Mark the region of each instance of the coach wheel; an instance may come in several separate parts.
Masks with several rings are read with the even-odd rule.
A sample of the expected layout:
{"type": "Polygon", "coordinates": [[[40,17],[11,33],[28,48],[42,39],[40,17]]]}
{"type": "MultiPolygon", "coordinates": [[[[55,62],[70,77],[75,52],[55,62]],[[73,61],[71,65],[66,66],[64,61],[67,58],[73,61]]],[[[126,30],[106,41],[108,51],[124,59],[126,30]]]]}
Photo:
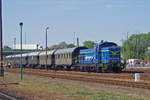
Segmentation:
{"type": "Polygon", "coordinates": [[[70,66],[67,66],[67,67],[68,72],[71,68],[70,66]]]}

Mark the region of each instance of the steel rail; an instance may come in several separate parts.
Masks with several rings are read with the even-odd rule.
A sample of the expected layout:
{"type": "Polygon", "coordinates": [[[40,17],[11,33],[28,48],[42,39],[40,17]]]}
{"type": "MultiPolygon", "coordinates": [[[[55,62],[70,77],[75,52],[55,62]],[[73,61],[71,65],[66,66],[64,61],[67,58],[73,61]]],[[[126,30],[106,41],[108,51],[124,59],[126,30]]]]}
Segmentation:
{"type": "Polygon", "coordinates": [[[7,93],[0,92],[0,99],[5,100],[17,100],[17,99],[13,97],[6,94],[7,93]]]}
{"type": "MultiPolygon", "coordinates": [[[[98,79],[86,77],[76,76],[66,74],[66,76],[64,73],[64,75],[57,73],[43,73],[36,71],[38,72],[34,71],[36,72],[27,71],[23,70],[25,71],[22,73],[29,75],[34,75],[46,77],[57,78],[62,79],[66,79],[80,81],[90,82],[97,83],[109,84],[113,85],[117,85],[129,87],[142,88],[146,89],[150,89],[150,83],[142,82],[137,82],[131,81],[121,80],[105,79],[104,78],[100,79],[100,78],[98,79]]],[[[19,73],[19,71],[11,70],[6,70],[6,71],[15,73],[19,73]]]]}

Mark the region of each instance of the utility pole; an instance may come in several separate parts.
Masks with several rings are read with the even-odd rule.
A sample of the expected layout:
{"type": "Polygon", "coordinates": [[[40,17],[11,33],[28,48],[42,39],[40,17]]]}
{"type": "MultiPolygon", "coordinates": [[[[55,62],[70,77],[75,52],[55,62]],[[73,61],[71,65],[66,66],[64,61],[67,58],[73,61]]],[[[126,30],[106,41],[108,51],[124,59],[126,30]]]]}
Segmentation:
{"type": "Polygon", "coordinates": [[[77,38],[77,44],[76,46],[78,49],[79,45],[79,38],[77,38]]]}
{"type": "MultiPolygon", "coordinates": [[[[123,37],[120,41],[121,41],[123,47],[124,41],[123,37]]],[[[122,50],[122,58],[124,54],[124,47],[122,50]]]]}
{"type": "Polygon", "coordinates": [[[16,48],[16,36],[14,39],[14,51],[16,48]]]}
{"type": "Polygon", "coordinates": [[[47,32],[49,28],[50,27],[46,27],[46,68],[48,71],[47,62],[47,32]]]}
{"type": "Polygon", "coordinates": [[[2,0],[0,0],[0,64],[1,72],[0,76],[3,77],[4,77],[4,73],[3,62],[3,47],[2,43],[3,45],[2,40],[2,0]]]}
{"type": "Polygon", "coordinates": [[[136,33],[136,55],[138,60],[138,45],[137,47],[138,41],[138,35],[136,33]]]}
{"type": "Polygon", "coordinates": [[[128,40],[128,35],[129,35],[127,31],[127,42],[126,49],[129,49],[129,59],[130,57],[130,49],[129,45],[128,40]],[[129,48],[127,48],[128,46],[129,48]]]}
{"type": "Polygon", "coordinates": [[[25,44],[24,42],[25,45],[25,49],[26,47],[26,31],[25,34],[25,44]]]}
{"type": "Polygon", "coordinates": [[[21,81],[23,78],[23,70],[22,66],[23,68],[22,63],[22,30],[23,22],[20,22],[19,26],[20,24],[20,75],[21,81]]]}
{"type": "Polygon", "coordinates": [[[73,43],[75,46],[75,33],[74,31],[73,38],[73,43]]]}

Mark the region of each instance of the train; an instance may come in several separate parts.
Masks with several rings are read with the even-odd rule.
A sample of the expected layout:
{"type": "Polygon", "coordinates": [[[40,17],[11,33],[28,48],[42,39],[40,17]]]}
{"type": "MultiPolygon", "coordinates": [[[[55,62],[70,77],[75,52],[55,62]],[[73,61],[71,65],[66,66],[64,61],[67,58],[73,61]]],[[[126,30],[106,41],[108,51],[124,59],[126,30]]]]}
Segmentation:
{"type": "MultiPolygon", "coordinates": [[[[125,64],[121,63],[121,52],[120,48],[116,43],[112,42],[102,42],[95,44],[93,48],[91,49],[89,49],[85,47],[78,47],[63,49],[57,49],[53,50],[41,51],[34,52],[22,54],[22,66],[25,68],[40,68],[45,69],[64,70],[71,70],[87,72],[120,72],[125,68],[125,64]]],[[[19,67],[20,63],[20,54],[16,54],[18,55],[10,55],[5,57],[5,64],[6,62],[9,67],[19,67]]]]}

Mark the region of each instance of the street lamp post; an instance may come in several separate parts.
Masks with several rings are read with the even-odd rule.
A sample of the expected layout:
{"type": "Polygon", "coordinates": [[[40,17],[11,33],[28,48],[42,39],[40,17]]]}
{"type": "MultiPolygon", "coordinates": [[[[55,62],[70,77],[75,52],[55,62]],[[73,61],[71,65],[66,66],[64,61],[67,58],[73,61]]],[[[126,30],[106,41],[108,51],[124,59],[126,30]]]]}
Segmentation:
{"type": "Polygon", "coordinates": [[[22,74],[23,70],[22,65],[22,30],[23,22],[20,22],[19,26],[20,24],[20,75],[21,81],[23,79],[23,75],[22,74]]]}
{"type": "Polygon", "coordinates": [[[47,62],[47,32],[49,28],[50,27],[46,27],[46,67],[48,71],[47,62]]]}
{"type": "Polygon", "coordinates": [[[3,48],[2,43],[2,0],[0,0],[0,62],[1,72],[0,76],[4,77],[4,73],[3,62],[3,51],[2,46],[3,48]]]}

